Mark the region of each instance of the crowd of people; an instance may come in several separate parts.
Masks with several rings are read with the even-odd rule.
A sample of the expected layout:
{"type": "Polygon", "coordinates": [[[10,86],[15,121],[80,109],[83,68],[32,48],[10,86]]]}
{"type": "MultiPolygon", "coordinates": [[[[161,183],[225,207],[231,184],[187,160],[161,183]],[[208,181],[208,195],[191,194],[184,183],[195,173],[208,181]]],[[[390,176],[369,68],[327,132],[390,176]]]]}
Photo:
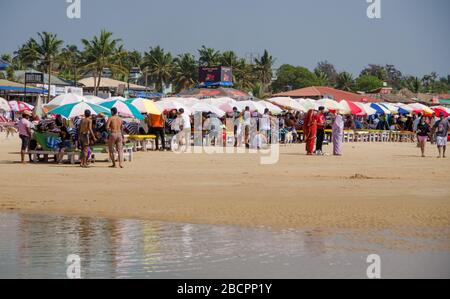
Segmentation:
{"type": "Polygon", "coordinates": [[[36,149],[37,143],[32,137],[32,131],[54,133],[47,141],[50,147],[59,152],[56,162],[61,163],[65,152],[70,149],[79,149],[81,153],[81,167],[87,167],[94,156],[89,147],[96,144],[108,145],[113,168],[117,166],[114,157],[114,151],[119,152],[119,167],[123,167],[123,154],[124,135],[154,135],[156,139],[156,149],[163,151],[171,148],[173,136],[177,137],[176,142],[180,144],[190,144],[193,132],[200,132],[194,135],[194,145],[205,145],[226,146],[230,139],[234,147],[244,146],[248,148],[260,149],[272,143],[285,142],[305,142],[307,155],[324,155],[323,147],[326,130],[332,130],[333,155],[342,155],[342,143],[345,130],[363,130],[367,129],[405,131],[416,132],[418,143],[424,157],[426,142],[436,143],[439,150],[439,157],[445,157],[449,124],[448,120],[443,114],[427,116],[420,114],[411,116],[403,115],[387,115],[383,114],[366,117],[339,114],[339,111],[328,111],[323,107],[303,113],[286,111],[275,116],[267,109],[262,113],[256,112],[247,107],[241,111],[235,106],[233,110],[221,117],[211,112],[199,112],[191,116],[182,109],[169,110],[157,115],[145,115],[145,120],[140,122],[128,122],[119,117],[116,108],[111,109],[111,117],[107,118],[104,114],[92,115],[88,109],[83,117],[78,117],[69,122],[58,115],[41,119],[32,116],[31,112],[25,111],[18,123],[19,135],[22,141],[21,150],[21,162],[25,163],[25,156],[28,149],[36,149]],[[301,140],[299,133],[304,133],[301,140]]]}

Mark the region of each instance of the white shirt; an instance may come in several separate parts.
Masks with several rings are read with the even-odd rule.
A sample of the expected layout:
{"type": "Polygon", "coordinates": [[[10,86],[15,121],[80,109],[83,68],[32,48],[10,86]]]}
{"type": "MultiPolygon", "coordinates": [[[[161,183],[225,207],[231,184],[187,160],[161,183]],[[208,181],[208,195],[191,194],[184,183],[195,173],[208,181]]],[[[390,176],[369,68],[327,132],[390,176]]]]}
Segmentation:
{"type": "Polygon", "coordinates": [[[191,123],[189,115],[188,115],[184,113],[180,116],[182,117],[182,121],[181,123],[183,127],[183,130],[190,129],[191,129],[191,123]]]}
{"type": "Polygon", "coordinates": [[[268,114],[263,114],[260,120],[261,131],[262,130],[266,130],[266,131],[270,130],[270,118],[268,114]]]}
{"type": "Polygon", "coordinates": [[[244,125],[249,126],[251,125],[251,112],[249,111],[244,111],[243,117],[244,121],[244,125]]]}

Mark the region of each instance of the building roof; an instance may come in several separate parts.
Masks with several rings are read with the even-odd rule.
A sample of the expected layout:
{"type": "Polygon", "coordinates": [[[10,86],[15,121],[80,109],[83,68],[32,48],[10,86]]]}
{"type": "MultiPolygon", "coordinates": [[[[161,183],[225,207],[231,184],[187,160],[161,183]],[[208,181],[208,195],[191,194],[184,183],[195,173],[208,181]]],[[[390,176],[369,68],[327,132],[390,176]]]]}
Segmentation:
{"type": "MultiPolygon", "coordinates": [[[[43,73],[38,71],[30,69],[31,70],[18,70],[14,72],[14,76],[17,81],[23,83],[25,82],[25,73],[43,73]]],[[[56,76],[52,75],[51,76],[51,85],[62,86],[72,86],[72,84],[71,83],[56,76]]],[[[44,83],[42,84],[48,84],[48,74],[44,74],[44,83]]]]}
{"type": "MultiPolygon", "coordinates": [[[[129,83],[117,80],[116,80],[109,78],[102,78],[100,84],[100,88],[119,88],[121,84],[122,85],[124,85],[126,89],[127,88],[129,83]]],[[[85,78],[78,81],[79,84],[83,85],[83,87],[88,88],[94,88],[95,84],[94,77],[88,77],[90,78],[85,78]]],[[[137,90],[144,90],[149,89],[144,86],[142,86],[130,83],[129,85],[130,89],[137,90]]]]}
{"type": "Polygon", "coordinates": [[[47,90],[38,88],[31,86],[27,86],[26,91],[24,84],[14,82],[6,80],[0,79],[0,90],[4,91],[15,92],[25,92],[25,91],[29,93],[39,93],[44,92],[47,90]]]}
{"type": "Polygon", "coordinates": [[[321,97],[326,97],[331,98],[338,101],[345,100],[356,102],[379,102],[379,100],[368,96],[340,90],[329,87],[315,86],[294,90],[273,95],[273,96],[278,97],[306,98],[321,97]]]}

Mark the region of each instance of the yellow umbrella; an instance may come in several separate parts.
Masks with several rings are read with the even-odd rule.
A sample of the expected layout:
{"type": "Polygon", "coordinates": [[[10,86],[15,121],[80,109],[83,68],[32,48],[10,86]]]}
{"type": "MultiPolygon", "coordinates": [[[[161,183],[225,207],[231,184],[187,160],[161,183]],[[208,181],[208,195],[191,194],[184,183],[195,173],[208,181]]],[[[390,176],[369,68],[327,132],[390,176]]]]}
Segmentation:
{"type": "Polygon", "coordinates": [[[143,113],[157,115],[161,115],[162,113],[154,103],[153,101],[145,99],[139,98],[135,99],[131,99],[127,101],[128,103],[132,105],[138,109],[140,113],[143,113]]]}

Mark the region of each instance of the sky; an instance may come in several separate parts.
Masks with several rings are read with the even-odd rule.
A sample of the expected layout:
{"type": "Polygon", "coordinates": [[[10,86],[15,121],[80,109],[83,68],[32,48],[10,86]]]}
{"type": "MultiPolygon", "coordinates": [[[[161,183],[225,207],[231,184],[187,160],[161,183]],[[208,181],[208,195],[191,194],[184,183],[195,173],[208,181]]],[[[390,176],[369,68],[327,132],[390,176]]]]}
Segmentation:
{"type": "Polygon", "coordinates": [[[405,74],[419,76],[435,71],[440,75],[450,74],[450,0],[381,0],[381,19],[369,19],[367,15],[368,0],[154,0],[81,0],[81,19],[68,19],[66,12],[69,0],[0,0],[0,53],[12,53],[30,37],[35,37],[40,30],[54,32],[68,44],[80,45],[81,38],[90,38],[104,29],[113,32],[115,37],[122,39],[128,50],[148,51],[149,47],[159,45],[175,54],[190,52],[194,54],[203,45],[221,50],[233,50],[240,56],[249,58],[261,54],[266,48],[276,59],[276,67],[286,63],[303,66],[313,69],[319,61],[327,60],[334,64],[339,72],[345,70],[357,75],[368,64],[393,64],[405,74]]]}

